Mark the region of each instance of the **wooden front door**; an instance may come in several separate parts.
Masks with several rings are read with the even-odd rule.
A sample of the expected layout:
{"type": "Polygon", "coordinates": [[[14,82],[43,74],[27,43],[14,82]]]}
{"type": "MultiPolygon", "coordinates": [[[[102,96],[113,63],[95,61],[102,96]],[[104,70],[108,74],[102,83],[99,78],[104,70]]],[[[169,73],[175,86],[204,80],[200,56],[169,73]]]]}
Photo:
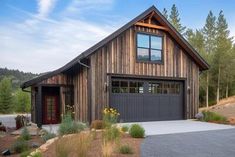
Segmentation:
{"type": "Polygon", "coordinates": [[[59,107],[58,96],[56,95],[47,95],[45,96],[44,97],[44,114],[43,118],[44,120],[44,124],[55,124],[59,123],[59,107]]]}

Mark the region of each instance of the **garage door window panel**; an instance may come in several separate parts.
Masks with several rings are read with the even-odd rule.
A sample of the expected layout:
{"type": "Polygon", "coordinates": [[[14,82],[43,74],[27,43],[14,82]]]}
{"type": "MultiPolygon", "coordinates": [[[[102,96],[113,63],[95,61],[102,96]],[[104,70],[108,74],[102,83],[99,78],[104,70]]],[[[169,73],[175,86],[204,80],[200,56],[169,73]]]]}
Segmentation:
{"type": "Polygon", "coordinates": [[[162,94],[162,83],[149,83],[149,93],[154,94],[162,94]]]}

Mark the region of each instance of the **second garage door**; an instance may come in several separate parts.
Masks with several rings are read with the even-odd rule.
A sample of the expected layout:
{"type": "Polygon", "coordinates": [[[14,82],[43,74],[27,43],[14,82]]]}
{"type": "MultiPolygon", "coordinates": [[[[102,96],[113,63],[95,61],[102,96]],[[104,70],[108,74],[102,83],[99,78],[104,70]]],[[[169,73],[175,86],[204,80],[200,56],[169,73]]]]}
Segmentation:
{"type": "Polygon", "coordinates": [[[141,121],[174,120],[178,120],[183,119],[183,94],[184,96],[183,89],[183,82],[179,81],[142,80],[132,79],[121,79],[115,78],[117,79],[112,79],[112,84],[110,96],[110,106],[117,109],[120,113],[120,122],[136,122],[141,121]]]}

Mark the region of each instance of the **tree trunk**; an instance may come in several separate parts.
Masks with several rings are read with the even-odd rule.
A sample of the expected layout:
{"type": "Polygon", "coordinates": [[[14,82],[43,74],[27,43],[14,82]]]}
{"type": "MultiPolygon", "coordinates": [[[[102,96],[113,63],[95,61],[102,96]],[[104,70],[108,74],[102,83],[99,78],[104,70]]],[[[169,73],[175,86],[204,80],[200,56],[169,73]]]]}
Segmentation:
{"type": "Polygon", "coordinates": [[[217,98],[216,101],[217,99],[217,104],[218,104],[220,97],[220,64],[218,70],[218,75],[217,88],[217,98]]]}
{"type": "Polygon", "coordinates": [[[206,83],[206,106],[208,109],[209,105],[209,74],[207,70],[206,83]]]}
{"type": "Polygon", "coordinates": [[[228,88],[229,90],[228,83],[230,81],[227,81],[226,88],[226,98],[228,98],[228,88]]]}

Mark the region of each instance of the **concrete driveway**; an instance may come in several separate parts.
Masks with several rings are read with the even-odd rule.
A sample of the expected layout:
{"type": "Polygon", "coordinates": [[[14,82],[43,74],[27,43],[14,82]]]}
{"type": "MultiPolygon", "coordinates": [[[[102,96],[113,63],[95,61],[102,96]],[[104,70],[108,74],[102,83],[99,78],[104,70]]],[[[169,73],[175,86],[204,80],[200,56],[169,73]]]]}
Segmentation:
{"type": "MultiPolygon", "coordinates": [[[[202,131],[217,130],[230,129],[235,128],[234,126],[218,124],[204,122],[189,120],[177,120],[175,121],[162,121],[144,122],[140,122],[136,123],[139,124],[143,126],[145,130],[146,136],[158,135],[169,134],[181,133],[194,132],[202,131]]],[[[134,124],[132,123],[126,123],[129,125],[134,124]]],[[[125,124],[124,122],[122,125],[125,124]]]]}
{"type": "Polygon", "coordinates": [[[171,134],[149,136],[145,138],[141,146],[141,156],[144,157],[235,157],[235,129],[215,130],[185,133],[171,134]]]}

